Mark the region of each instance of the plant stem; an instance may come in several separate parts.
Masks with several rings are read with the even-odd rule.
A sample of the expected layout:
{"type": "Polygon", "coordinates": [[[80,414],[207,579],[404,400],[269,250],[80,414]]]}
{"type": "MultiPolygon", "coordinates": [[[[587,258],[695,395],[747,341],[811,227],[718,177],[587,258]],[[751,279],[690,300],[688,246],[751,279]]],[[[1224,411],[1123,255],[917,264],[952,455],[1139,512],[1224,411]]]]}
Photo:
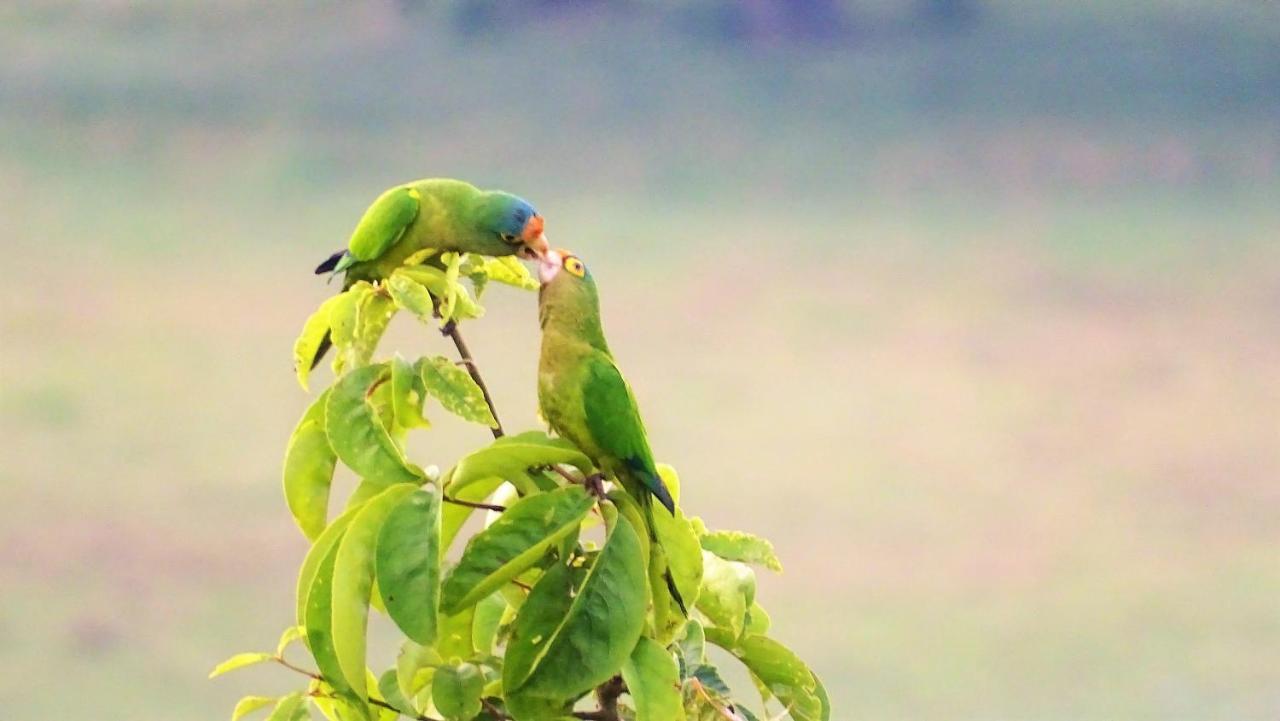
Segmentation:
{"type": "Polygon", "coordinates": [[[469,374],[480,389],[494,419],[497,425],[491,429],[494,439],[502,438],[505,434],[498,416],[495,405],[487,386],[481,376],[468,347],[461,335],[456,322],[450,319],[441,329],[441,333],[452,340],[469,374]]]}
{"type": "Polygon", "coordinates": [[[507,511],[507,507],[500,505],[468,501],[442,496],[444,502],[477,509],[489,510],[499,512],[507,511]]]}
{"type": "Polygon", "coordinates": [[[618,710],[618,697],[627,690],[625,684],[621,676],[616,676],[597,687],[596,694],[599,705],[599,710],[591,712],[576,712],[573,717],[589,721],[620,721],[618,710]]]}
{"type": "MultiPolygon", "coordinates": [[[[293,665],[281,656],[275,656],[274,661],[285,668],[318,681],[328,683],[321,674],[293,665]]],[[[367,698],[368,703],[389,710],[394,711],[398,714],[405,715],[402,711],[384,701],[372,698],[367,698]]],[[[438,719],[423,715],[418,715],[414,716],[408,716],[419,721],[441,721],[438,719]]],[[[323,696],[327,698],[338,698],[334,696],[325,694],[311,694],[318,696],[323,696]]]]}

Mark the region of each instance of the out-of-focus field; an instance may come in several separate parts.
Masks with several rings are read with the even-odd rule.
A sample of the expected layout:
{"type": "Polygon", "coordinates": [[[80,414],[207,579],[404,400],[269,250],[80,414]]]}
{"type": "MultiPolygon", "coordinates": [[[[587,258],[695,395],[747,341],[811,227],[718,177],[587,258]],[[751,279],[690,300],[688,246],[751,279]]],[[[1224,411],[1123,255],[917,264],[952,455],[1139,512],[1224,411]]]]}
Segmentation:
{"type": "MultiPolygon", "coordinates": [[[[397,26],[394,13],[331,8],[311,13],[256,8],[74,11],[58,4],[7,11],[0,38],[14,53],[0,70],[0,236],[7,270],[0,294],[0,712],[4,719],[204,719],[224,717],[239,694],[287,690],[291,677],[268,669],[205,682],[210,665],[235,651],[270,647],[290,620],[292,577],[305,548],[281,500],[277,467],[291,426],[308,401],[291,376],[289,349],[303,318],[332,288],[308,274],[384,185],[425,174],[455,174],[504,185],[536,200],[555,242],[580,252],[601,284],[610,339],[641,401],[656,452],[682,472],[685,505],[712,526],[753,530],[774,539],[787,571],[761,582],[777,635],[810,660],[829,686],[839,719],[1273,719],[1280,711],[1280,10],[1266,3],[1092,4],[1070,13],[1047,3],[995,3],[981,26],[965,35],[837,49],[720,48],[669,38],[667,54],[596,22],[537,24],[511,43],[397,26]]],[[[510,429],[534,427],[535,296],[496,287],[467,333],[510,429]]],[[[413,444],[417,459],[445,466],[488,434],[445,422],[413,444]]],[[[450,352],[437,334],[399,319],[387,348],[450,352]]]]}

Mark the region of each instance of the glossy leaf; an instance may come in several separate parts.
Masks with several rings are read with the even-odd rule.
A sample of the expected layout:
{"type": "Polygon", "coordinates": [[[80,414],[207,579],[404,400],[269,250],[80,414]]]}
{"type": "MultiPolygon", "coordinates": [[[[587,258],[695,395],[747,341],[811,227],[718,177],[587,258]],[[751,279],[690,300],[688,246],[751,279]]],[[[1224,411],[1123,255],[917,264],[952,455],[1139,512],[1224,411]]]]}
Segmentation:
{"type": "Polygon", "coordinates": [[[704,575],[702,588],[696,605],[715,625],[730,631],[734,638],[740,638],[745,628],[747,612],[754,600],[756,585],[754,572],[744,564],[724,560],[708,552],[704,552],[704,575]]]}
{"type": "Polygon", "coordinates": [[[336,518],[313,543],[303,561],[296,586],[296,618],[299,625],[306,626],[307,599],[326,557],[337,545],[358,508],[349,508],[336,518]]]}
{"type": "Polygon", "coordinates": [[[397,308],[390,296],[378,290],[363,295],[359,303],[348,362],[354,367],[364,366],[370,362],[378,344],[397,308]]]}
{"type": "Polygon", "coordinates": [[[504,688],[509,698],[516,695],[561,701],[575,698],[617,673],[639,639],[644,623],[647,580],[639,539],[630,522],[616,522],[581,584],[575,583],[577,574],[568,566],[556,563],[538,581],[516,618],[506,652],[503,674],[504,688]]]}
{"type": "Polygon", "coordinates": [[[271,661],[274,659],[273,654],[263,653],[239,653],[217,665],[209,674],[210,679],[238,669],[271,661]]]}
{"type": "Polygon", "coordinates": [[[266,721],[302,721],[308,718],[308,713],[306,707],[306,698],[302,692],[294,692],[280,699],[268,717],[266,721]]]}
{"type": "Polygon", "coordinates": [[[684,666],[685,675],[689,674],[691,670],[707,661],[705,646],[706,642],[705,635],[701,622],[696,619],[689,619],[684,628],[684,634],[678,645],[680,658],[684,666]]]}
{"type": "Polygon", "coordinates": [[[413,365],[397,355],[388,362],[391,372],[390,393],[395,425],[404,430],[430,426],[423,414],[423,409],[426,393],[420,377],[413,365]]]}
{"type": "MultiPolygon", "coordinates": [[[[666,560],[676,587],[687,608],[693,608],[696,604],[700,593],[704,570],[703,554],[694,527],[678,507],[674,516],[657,503],[652,506],[652,516],[655,533],[666,556],[666,560]]],[[[677,617],[683,618],[677,606],[673,611],[677,617]]],[[[662,637],[662,641],[671,641],[670,637],[662,637]]],[[[665,578],[661,590],[666,591],[665,578]]]]}
{"type": "Polygon", "coordinates": [[[282,656],[289,646],[296,641],[305,638],[305,627],[298,625],[294,625],[286,629],[281,635],[278,644],[276,654],[278,656],[282,656]]]}
{"type": "Polygon", "coordinates": [[[388,614],[408,638],[427,645],[434,641],[440,589],[440,503],[434,491],[416,490],[404,498],[387,516],[382,526],[376,548],[376,577],[381,595],[388,614]]]}
{"type": "Polygon", "coordinates": [[[470,720],[481,712],[481,696],[485,683],[479,668],[473,664],[464,664],[444,666],[437,669],[432,682],[432,699],[437,709],[449,720],[470,720]]]}
{"type": "Polygon", "coordinates": [[[354,692],[346,679],[334,648],[332,627],[333,609],[333,569],[339,546],[336,542],[328,545],[315,570],[312,583],[305,595],[305,622],[307,643],[320,673],[333,687],[336,693],[350,695],[354,692]]]}
{"type": "Polygon", "coordinates": [[[403,715],[412,717],[417,715],[415,707],[404,695],[398,683],[397,669],[389,669],[379,677],[377,687],[381,698],[394,707],[403,715]]]}
{"type": "Polygon", "coordinates": [[[355,284],[349,289],[338,296],[330,312],[331,339],[334,347],[333,371],[340,375],[348,365],[348,352],[354,343],[360,305],[367,296],[375,290],[368,282],[361,281],[355,284]]]}
{"type": "Polygon", "coordinates": [[[415,279],[402,268],[393,272],[387,283],[387,288],[394,302],[400,307],[412,313],[422,321],[429,323],[434,321],[435,307],[434,301],[427,287],[415,279]]]}
{"type": "Polygon", "coordinates": [[[326,430],[325,411],[330,391],[326,390],[310,406],[297,424],[287,447],[283,470],[283,485],[287,504],[297,524],[307,538],[313,541],[322,532],[326,524],[330,490],[337,458],[331,447],[326,430]]]}
{"type": "Polygon", "coordinates": [[[247,715],[265,707],[271,705],[277,701],[275,697],[253,696],[245,696],[239,700],[233,710],[231,721],[238,721],[247,715]]]}
{"type": "Polygon", "coordinates": [[[443,356],[421,358],[418,368],[427,393],[435,397],[446,410],[468,421],[484,424],[489,427],[496,427],[497,423],[485,400],[483,392],[467,372],[443,356]]]}
{"type": "Polygon", "coordinates": [[[485,655],[493,654],[499,626],[507,610],[508,606],[501,593],[494,593],[481,600],[476,604],[472,632],[473,645],[478,653],[485,655]]]}
{"type": "Polygon", "coordinates": [[[673,655],[654,640],[642,637],[620,670],[634,703],[637,721],[682,721],[685,717],[681,694],[678,667],[673,655]]]}
{"type": "Polygon", "coordinates": [[[772,544],[768,540],[748,533],[736,531],[715,531],[703,535],[700,540],[702,548],[713,553],[723,559],[764,566],[779,573],[783,570],[772,544]]]}
{"type": "Polygon", "coordinates": [[[304,390],[309,390],[309,375],[317,352],[326,334],[330,332],[331,314],[341,295],[337,295],[326,299],[307,320],[293,347],[293,358],[296,375],[300,384],[304,390]]]}
{"type": "Polygon", "coordinates": [[[830,704],[822,684],[802,660],[781,643],[764,636],[749,636],[736,641],[725,629],[706,628],[706,639],[729,651],[745,665],[764,694],[775,696],[788,710],[791,718],[797,721],[828,721],[830,717],[830,704]]]}
{"type": "Polygon", "coordinates": [[[338,546],[333,569],[332,600],[332,633],[334,650],[344,676],[357,695],[363,698],[366,694],[366,636],[368,611],[375,571],[375,548],[383,523],[392,510],[407,496],[415,491],[416,487],[410,484],[396,484],[367,502],[354,517],[338,546]]]}
{"type": "Polygon", "coordinates": [[[449,615],[441,614],[439,622],[440,626],[436,648],[444,661],[455,663],[471,658],[475,655],[474,636],[475,606],[468,606],[457,613],[449,615]]]}
{"type": "Polygon", "coordinates": [[[401,650],[397,658],[395,670],[398,688],[405,699],[412,700],[428,685],[435,669],[444,663],[436,648],[419,644],[412,641],[407,641],[402,644],[401,650]]]}
{"type": "Polygon", "coordinates": [[[541,284],[533,277],[525,265],[513,256],[484,258],[481,268],[488,279],[494,281],[526,290],[538,290],[541,284]]]}
{"type": "Polygon", "coordinates": [[[758,603],[754,603],[748,611],[746,629],[746,633],[754,635],[766,635],[771,626],[771,619],[765,610],[758,603]]]}
{"type": "Polygon", "coordinates": [[[496,477],[507,481],[527,473],[532,468],[556,464],[572,465],[585,473],[590,473],[593,467],[589,458],[566,441],[523,434],[519,436],[499,439],[489,446],[463,457],[450,472],[447,478],[446,492],[453,495],[475,482],[496,477]]]}
{"type": "Polygon", "coordinates": [[[553,546],[566,536],[575,531],[594,503],[593,497],[581,486],[572,486],[523,498],[510,506],[493,525],[474,536],[468,544],[458,564],[445,578],[442,593],[442,607],[446,613],[455,613],[497,590],[516,576],[540,561],[553,546]]]}
{"type": "Polygon", "coordinates": [[[338,380],[332,388],[326,406],[326,428],[330,443],[338,458],[366,481],[390,486],[395,483],[418,483],[425,477],[422,470],[406,461],[401,450],[379,418],[368,397],[374,384],[388,381],[390,373],[385,365],[380,364],[357,369],[338,380]]]}

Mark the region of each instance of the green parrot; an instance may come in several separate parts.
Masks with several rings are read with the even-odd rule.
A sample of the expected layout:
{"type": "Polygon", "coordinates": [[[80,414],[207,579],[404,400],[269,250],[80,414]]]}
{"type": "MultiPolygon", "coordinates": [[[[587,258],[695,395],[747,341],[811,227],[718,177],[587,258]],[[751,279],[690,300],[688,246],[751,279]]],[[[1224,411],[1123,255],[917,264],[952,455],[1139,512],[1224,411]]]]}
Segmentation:
{"type": "MultiPolygon", "coordinates": [[[[519,253],[523,257],[536,259],[548,251],[543,218],[525,199],[502,191],[482,190],[461,180],[437,178],[414,181],[396,186],[386,191],[367,209],[351,235],[347,248],[334,253],[315,269],[316,274],[345,272],[343,290],[360,280],[374,282],[385,279],[410,256],[424,249],[501,256],[519,253]]],[[[317,365],[331,344],[325,336],[311,365],[317,365]]]]}
{"type": "MultiPolygon", "coordinates": [[[[656,498],[669,513],[676,514],[673,498],[659,475],[634,395],[611,355],[602,328],[597,288],[583,261],[568,252],[552,250],[540,255],[538,265],[540,282],[539,318],[543,333],[538,376],[538,398],[541,411],[552,430],[584,451],[603,474],[615,478],[643,510],[651,541],[658,543],[653,517],[652,499],[656,498]]],[[[669,567],[661,568],[668,591],[682,612],[688,614],[669,567]]]]}
{"type": "Polygon", "coordinates": [[[541,256],[538,270],[542,286],[539,298],[539,318],[543,333],[538,379],[538,399],[542,414],[554,432],[576,444],[604,473],[617,479],[631,496],[647,509],[653,496],[674,515],[674,501],[659,476],[635,398],[609,351],[602,327],[596,283],[580,259],[564,251],[551,250],[541,256]]]}

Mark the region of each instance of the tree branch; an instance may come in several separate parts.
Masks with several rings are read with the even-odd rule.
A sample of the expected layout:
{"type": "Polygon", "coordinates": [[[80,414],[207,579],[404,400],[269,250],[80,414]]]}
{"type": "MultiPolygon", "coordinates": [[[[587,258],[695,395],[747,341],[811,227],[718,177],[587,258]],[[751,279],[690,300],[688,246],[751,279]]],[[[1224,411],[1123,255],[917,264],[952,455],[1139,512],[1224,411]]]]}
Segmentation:
{"type": "Polygon", "coordinates": [[[476,365],[468,347],[460,333],[456,322],[450,319],[441,329],[441,333],[452,340],[470,376],[480,389],[494,419],[497,425],[491,430],[495,439],[503,437],[505,433],[503,429],[490,393],[476,365]]]}
{"type": "Polygon", "coordinates": [[[447,496],[442,496],[443,501],[445,502],[472,508],[488,510],[499,512],[507,511],[507,507],[501,505],[478,502],[467,501],[459,499],[451,498],[447,496]]]}

